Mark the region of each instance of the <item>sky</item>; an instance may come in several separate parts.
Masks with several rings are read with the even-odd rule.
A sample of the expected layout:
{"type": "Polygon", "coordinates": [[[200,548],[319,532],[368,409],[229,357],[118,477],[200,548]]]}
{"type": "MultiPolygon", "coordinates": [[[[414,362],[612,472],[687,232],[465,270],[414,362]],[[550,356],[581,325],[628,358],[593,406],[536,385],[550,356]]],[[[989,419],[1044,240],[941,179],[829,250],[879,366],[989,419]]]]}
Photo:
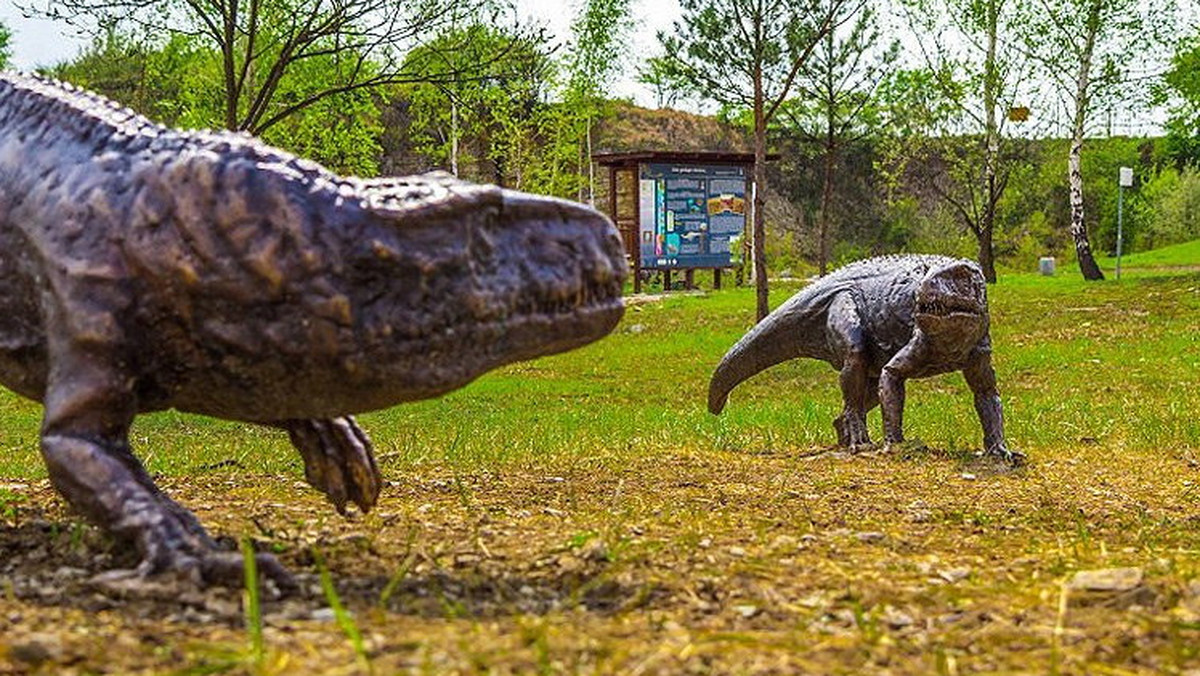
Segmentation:
{"type": "MultiPolygon", "coordinates": [[[[86,39],[71,32],[69,28],[44,19],[24,18],[12,0],[0,0],[0,20],[13,31],[13,65],[19,70],[31,70],[40,66],[47,66],[71,58],[86,44],[86,39]]],[[[622,76],[613,84],[613,95],[617,97],[630,97],[642,105],[652,106],[654,102],[651,93],[636,83],[635,65],[643,56],[657,51],[656,31],[669,29],[680,13],[678,0],[632,0],[635,25],[631,47],[622,76]]],[[[517,12],[522,22],[534,21],[544,24],[560,44],[569,38],[571,20],[577,3],[552,0],[516,0],[517,12]],[[572,9],[564,12],[564,6],[572,9]]],[[[48,0],[31,0],[21,4],[44,4],[48,0]]]]}

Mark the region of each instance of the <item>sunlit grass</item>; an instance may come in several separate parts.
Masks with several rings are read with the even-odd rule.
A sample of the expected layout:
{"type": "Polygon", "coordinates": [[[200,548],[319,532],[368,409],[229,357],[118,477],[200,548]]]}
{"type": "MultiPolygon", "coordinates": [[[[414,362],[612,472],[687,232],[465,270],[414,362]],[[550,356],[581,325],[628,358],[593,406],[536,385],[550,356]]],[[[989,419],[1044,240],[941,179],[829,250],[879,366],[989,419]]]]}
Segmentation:
{"type": "MultiPolygon", "coordinates": [[[[395,471],[420,463],[444,463],[469,468],[507,464],[606,463],[679,449],[776,450],[805,453],[835,441],[830,423],[840,405],[836,373],[823,363],[799,359],[768,370],[735,390],[725,414],[716,418],[705,411],[706,381],[723,352],[752,324],[753,292],[747,288],[634,305],[611,337],[578,351],[503,368],[450,395],[362,416],[362,421],[376,442],[383,467],[395,471]]],[[[1125,452],[1187,453],[1200,447],[1200,387],[1200,349],[1195,330],[1200,304],[1200,277],[1187,275],[1089,283],[1062,273],[1055,278],[1009,274],[990,290],[995,355],[1011,443],[1036,457],[1040,450],[1083,439],[1125,452]]],[[[247,468],[257,472],[301,474],[301,463],[283,435],[274,430],[169,412],[139,417],[132,434],[133,446],[154,473],[191,474],[247,468]]],[[[950,374],[910,384],[906,424],[909,433],[936,447],[978,447],[980,433],[966,386],[958,374],[950,374]]],[[[39,477],[43,472],[36,445],[40,408],[6,392],[0,395],[0,416],[4,421],[0,477],[39,477]]],[[[797,289],[793,286],[773,289],[772,302],[778,304],[797,289]]],[[[877,412],[871,433],[879,437],[877,412]]]]}

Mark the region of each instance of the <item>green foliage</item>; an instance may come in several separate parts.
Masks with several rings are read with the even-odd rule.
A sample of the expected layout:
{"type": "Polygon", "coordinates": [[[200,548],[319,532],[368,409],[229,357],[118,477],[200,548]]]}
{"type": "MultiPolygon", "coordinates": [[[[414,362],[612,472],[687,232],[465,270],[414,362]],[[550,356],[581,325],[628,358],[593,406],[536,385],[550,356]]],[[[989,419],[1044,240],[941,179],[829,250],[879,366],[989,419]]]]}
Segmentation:
{"type": "MultiPolygon", "coordinates": [[[[55,65],[48,74],[110,97],[163,125],[185,128],[220,128],[223,120],[221,56],[198,38],[175,33],[160,43],[145,42],[110,29],[72,60],[55,65]]],[[[377,171],[380,133],[379,111],[368,91],[359,89],[324,98],[280,120],[261,135],[266,141],[323,163],[338,172],[371,175],[377,171]]],[[[312,95],[313,90],[329,83],[336,70],[330,66],[337,57],[330,55],[300,62],[279,86],[279,100],[283,105],[312,95]]]]}
{"type": "Polygon", "coordinates": [[[12,49],[11,45],[12,37],[12,31],[2,22],[0,22],[0,69],[6,68],[12,55],[12,49]]]}
{"type": "Polygon", "coordinates": [[[540,35],[531,35],[480,24],[450,30],[409,53],[407,68],[429,74],[432,82],[410,85],[398,93],[408,101],[413,146],[434,164],[472,179],[525,188],[527,165],[533,161],[536,129],[533,119],[548,90],[552,66],[540,35]],[[455,80],[449,75],[470,68],[475,69],[472,80],[455,80]]]}
{"type": "Polygon", "coordinates": [[[1172,57],[1170,67],[1163,75],[1160,88],[1157,93],[1159,102],[1172,101],[1167,126],[1168,153],[1177,164],[1188,164],[1200,167],[1200,89],[1200,37],[1193,37],[1179,45],[1172,57]]]}
{"type": "MultiPolygon", "coordinates": [[[[1146,250],[1200,239],[1200,171],[1190,166],[1180,171],[1170,166],[1141,187],[1142,206],[1149,213],[1141,216],[1140,220],[1145,224],[1143,229],[1134,233],[1133,246],[1128,251],[1146,250]]],[[[1200,258],[1195,258],[1192,262],[1198,262],[1200,258]]]]}
{"type": "Polygon", "coordinates": [[[584,0],[580,11],[572,25],[573,40],[566,59],[566,71],[568,75],[564,100],[581,99],[601,99],[605,94],[606,87],[614,75],[620,71],[627,54],[625,49],[627,37],[633,26],[631,11],[632,0],[584,0]]]}

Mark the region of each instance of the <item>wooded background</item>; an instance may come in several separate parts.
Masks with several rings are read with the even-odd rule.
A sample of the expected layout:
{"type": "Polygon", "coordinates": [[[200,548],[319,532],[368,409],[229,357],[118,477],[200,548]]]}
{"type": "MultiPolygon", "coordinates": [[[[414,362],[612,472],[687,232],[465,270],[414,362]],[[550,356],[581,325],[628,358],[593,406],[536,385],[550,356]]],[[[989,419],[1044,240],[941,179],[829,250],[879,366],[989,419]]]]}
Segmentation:
{"type": "MultiPolygon", "coordinates": [[[[1033,268],[1039,256],[1052,255],[1096,278],[1090,252],[1112,253],[1116,246],[1118,166],[1133,167],[1136,185],[1125,193],[1125,250],[1131,252],[1200,238],[1200,39],[1190,6],[1120,0],[904,0],[887,4],[848,0],[682,0],[681,18],[650,53],[636,52],[630,36],[636,20],[630,0],[584,0],[569,7],[574,16],[569,40],[555,40],[541,26],[521,24],[505,3],[479,0],[54,0],[21,8],[91,32],[93,42],[75,57],[45,69],[46,74],[104,94],[167,126],[243,130],[342,172],[369,176],[448,170],[464,178],[604,205],[603,185],[589,159],[592,152],[632,150],[731,150],[780,153],[782,160],[764,165],[758,264],[764,295],[766,273],[809,274],[864,255],[904,251],[940,252],[978,258],[986,271],[1033,268]],[[654,93],[660,107],[649,110],[606,95],[614,78],[631,70],[654,93]],[[1126,128],[1113,130],[1114,114],[1126,128]]],[[[0,26],[0,65],[12,34],[0,26]]]]}

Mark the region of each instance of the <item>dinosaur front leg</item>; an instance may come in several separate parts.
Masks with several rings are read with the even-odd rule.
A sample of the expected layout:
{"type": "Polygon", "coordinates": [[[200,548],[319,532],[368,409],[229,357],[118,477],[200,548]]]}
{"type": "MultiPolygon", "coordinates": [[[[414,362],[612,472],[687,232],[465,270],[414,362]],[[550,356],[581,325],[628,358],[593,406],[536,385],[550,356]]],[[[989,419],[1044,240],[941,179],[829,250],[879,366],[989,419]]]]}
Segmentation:
{"type": "Polygon", "coordinates": [[[883,367],[879,381],[878,394],[882,410],[885,444],[897,444],[904,442],[903,427],[903,415],[905,403],[905,382],[914,372],[914,365],[922,362],[923,344],[921,334],[917,333],[912,340],[903,348],[883,367]]]}
{"type": "Polygon", "coordinates": [[[869,381],[866,352],[866,343],[856,305],[851,294],[842,294],[830,304],[827,322],[827,330],[831,347],[840,355],[842,361],[839,378],[843,399],[843,411],[834,421],[840,445],[855,450],[867,447],[871,444],[866,424],[866,413],[873,398],[869,391],[869,381]]]}
{"type": "Polygon", "coordinates": [[[1007,448],[1004,433],[1003,410],[991,361],[991,351],[978,351],[963,372],[966,380],[974,395],[974,403],[983,431],[985,453],[998,457],[1014,465],[1024,464],[1025,454],[1007,448]]]}
{"type": "MultiPolygon", "coordinates": [[[[44,400],[45,415],[41,432],[41,449],[52,483],[69,504],[116,538],[135,544],[143,560],[135,570],[109,573],[107,577],[143,577],[166,572],[180,573],[196,582],[240,584],[244,572],[240,553],[220,551],[191,513],[161,492],[129,448],[128,430],[135,413],[135,398],[131,390],[132,378],[110,366],[121,362],[114,354],[92,348],[85,350],[52,350],[52,367],[44,400]]],[[[258,555],[259,569],[283,586],[292,586],[291,576],[270,554],[258,555]]]]}
{"type": "Polygon", "coordinates": [[[374,456],[372,442],[352,417],[346,416],[332,419],[310,420],[289,420],[274,424],[288,432],[291,441],[303,457],[305,464],[305,476],[309,483],[326,494],[339,513],[345,515],[347,502],[352,500],[364,514],[368,512],[377,501],[382,485],[382,479],[374,456]]]}

